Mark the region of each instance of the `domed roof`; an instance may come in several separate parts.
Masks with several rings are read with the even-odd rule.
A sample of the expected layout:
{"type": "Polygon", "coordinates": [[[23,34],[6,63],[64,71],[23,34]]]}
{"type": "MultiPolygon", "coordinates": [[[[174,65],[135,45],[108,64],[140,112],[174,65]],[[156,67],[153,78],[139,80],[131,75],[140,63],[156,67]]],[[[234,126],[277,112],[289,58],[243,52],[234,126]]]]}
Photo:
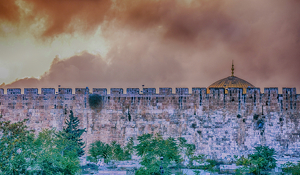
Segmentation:
{"type": "Polygon", "coordinates": [[[232,75],[226,78],[219,80],[212,84],[208,87],[208,91],[211,88],[225,88],[225,93],[227,93],[227,88],[243,88],[243,94],[245,94],[248,87],[254,88],[255,86],[248,82],[242,79],[235,76],[234,75],[234,66],[232,63],[232,75]]]}

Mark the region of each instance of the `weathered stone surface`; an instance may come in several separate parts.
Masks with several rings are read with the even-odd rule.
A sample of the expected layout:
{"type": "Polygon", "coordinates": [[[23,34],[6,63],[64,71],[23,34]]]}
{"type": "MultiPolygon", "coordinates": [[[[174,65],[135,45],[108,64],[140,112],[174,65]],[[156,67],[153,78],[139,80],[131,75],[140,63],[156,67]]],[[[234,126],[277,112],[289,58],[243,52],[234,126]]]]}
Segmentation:
{"type": "Polygon", "coordinates": [[[8,94],[0,93],[0,110],[4,120],[15,122],[28,118],[27,125],[38,133],[44,128],[51,128],[62,129],[71,109],[80,120],[81,128],[87,128],[87,133],[83,134],[83,139],[87,144],[86,150],[93,141],[100,140],[106,142],[116,141],[121,144],[125,144],[131,136],[135,139],[145,133],[157,133],[162,134],[164,138],[170,137],[185,137],[189,143],[195,144],[198,153],[207,154],[214,158],[222,158],[222,155],[239,155],[251,153],[257,145],[265,145],[274,148],[279,156],[300,157],[300,128],[299,124],[300,116],[300,97],[294,88],[283,88],[283,94],[278,94],[278,88],[265,88],[263,95],[258,88],[248,88],[246,94],[242,94],[242,90],[237,88],[229,88],[226,95],[223,89],[212,88],[208,95],[205,88],[193,88],[191,95],[186,88],[176,88],[176,94],[172,94],[172,88],[161,88],[158,95],[155,89],[142,89],[146,94],[140,94],[137,88],[127,88],[127,94],[123,94],[123,89],[117,88],[111,88],[111,94],[107,94],[106,89],[93,89],[93,92],[103,96],[103,106],[97,110],[89,108],[88,99],[89,95],[86,88],[79,88],[75,90],[75,94],[71,94],[72,90],[60,88],[60,92],[56,95],[53,89],[45,88],[41,94],[36,94],[36,89],[28,89],[25,94],[20,94],[20,89],[11,89],[8,94]]]}

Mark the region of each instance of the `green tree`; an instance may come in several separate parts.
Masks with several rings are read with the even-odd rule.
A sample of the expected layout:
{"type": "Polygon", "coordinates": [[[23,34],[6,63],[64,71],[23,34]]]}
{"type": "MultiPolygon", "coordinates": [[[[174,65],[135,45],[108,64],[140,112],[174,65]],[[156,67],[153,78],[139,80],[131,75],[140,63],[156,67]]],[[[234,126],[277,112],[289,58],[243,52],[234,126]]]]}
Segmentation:
{"type": "Polygon", "coordinates": [[[55,130],[45,130],[41,131],[36,139],[35,138],[33,132],[29,130],[25,123],[28,119],[19,122],[13,123],[9,121],[0,121],[0,174],[43,174],[59,174],[72,175],[79,171],[79,159],[77,153],[77,149],[69,149],[77,147],[69,145],[76,144],[71,140],[66,139],[62,134],[64,132],[55,132],[55,130]]]}
{"type": "Polygon", "coordinates": [[[72,109],[70,112],[69,119],[65,122],[67,126],[67,127],[63,129],[63,132],[61,132],[61,137],[67,138],[66,139],[74,142],[74,144],[70,144],[69,149],[70,150],[74,150],[74,149],[78,150],[76,151],[79,157],[83,155],[84,155],[84,150],[85,144],[80,137],[86,131],[85,127],[84,129],[79,129],[79,120],[76,116],[75,118],[72,109]]]}
{"type": "Polygon", "coordinates": [[[25,122],[29,119],[26,119],[20,122],[12,123],[9,121],[0,121],[0,131],[1,135],[0,142],[0,174],[29,174],[29,167],[32,166],[32,160],[37,156],[34,154],[34,150],[32,142],[34,141],[34,136],[33,132],[28,130],[25,122]]]}
{"type": "Polygon", "coordinates": [[[288,162],[283,165],[282,164],[282,168],[283,172],[288,173],[292,173],[292,175],[300,175],[300,162],[299,160],[297,164],[291,163],[293,162],[288,162]]]}
{"type": "Polygon", "coordinates": [[[111,144],[112,152],[112,159],[115,160],[119,160],[121,161],[125,160],[129,160],[131,159],[131,155],[129,151],[126,149],[121,147],[121,145],[116,143],[114,140],[111,144]]]}
{"type": "Polygon", "coordinates": [[[106,164],[109,161],[112,155],[112,150],[110,145],[102,142],[100,141],[96,141],[90,145],[89,152],[88,160],[94,162],[98,162],[99,160],[99,159],[103,158],[106,164]]]}
{"type": "Polygon", "coordinates": [[[132,154],[133,154],[134,150],[134,144],[133,139],[131,136],[125,147],[124,148],[125,153],[130,155],[130,159],[132,154]]]}
{"type": "Polygon", "coordinates": [[[236,160],[236,165],[249,166],[250,164],[250,159],[249,158],[245,158],[243,154],[239,159],[236,160]]]}
{"type": "Polygon", "coordinates": [[[275,152],[276,151],[272,148],[267,147],[269,146],[258,146],[260,147],[255,147],[255,152],[252,154],[248,155],[248,159],[243,156],[237,160],[236,164],[238,165],[242,165],[244,166],[243,171],[248,171],[254,174],[260,174],[264,171],[266,171],[276,167],[276,159],[274,158],[275,152]]]}
{"type": "Polygon", "coordinates": [[[37,158],[35,160],[35,164],[32,168],[32,171],[36,174],[46,175],[51,174],[57,174],[72,175],[77,173],[80,169],[80,162],[76,151],[77,151],[75,147],[73,147],[73,150],[70,150],[70,145],[75,143],[73,141],[65,139],[61,134],[61,132],[56,133],[54,129],[50,130],[44,130],[40,132],[37,138],[34,142],[36,149],[37,158]]]}
{"type": "Polygon", "coordinates": [[[111,144],[107,144],[100,141],[97,141],[91,144],[89,149],[89,153],[88,160],[93,162],[97,162],[100,160],[99,159],[103,158],[105,163],[107,163],[111,160],[118,160],[120,161],[125,160],[129,160],[131,159],[131,155],[133,152],[133,140],[131,137],[130,139],[126,146],[122,148],[120,144],[117,144],[114,140],[111,144]]]}
{"type": "Polygon", "coordinates": [[[141,163],[142,167],[135,173],[138,175],[146,175],[144,174],[158,175],[160,174],[160,170],[161,162],[160,157],[163,157],[162,165],[164,170],[165,174],[171,174],[169,168],[168,168],[171,164],[172,162],[178,165],[182,160],[180,157],[179,152],[178,146],[174,138],[169,137],[167,140],[163,139],[162,136],[158,135],[154,136],[151,134],[145,134],[143,135],[138,137],[139,144],[134,148],[137,150],[137,155],[142,157],[141,163]]]}
{"type": "Polygon", "coordinates": [[[182,137],[180,137],[178,138],[179,142],[179,146],[180,152],[185,154],[189,160],[189,164],[187,165],[192,166],[192,163],[194,159],[193,159],[195,152],[195,145],[193,144],[188,144],[186,139],[182,137]]]}
{"type": "Polygon", "coordinates": [[[276,167],[276,159],[274,158],[275,152],[274,148],[270,148],[267,146],[258,146],[260,147],[255,147],[256,152],[247,156],[250,158],[250,171],[255,174],[260,174],[262,170],[269,170],[276,167]]]}

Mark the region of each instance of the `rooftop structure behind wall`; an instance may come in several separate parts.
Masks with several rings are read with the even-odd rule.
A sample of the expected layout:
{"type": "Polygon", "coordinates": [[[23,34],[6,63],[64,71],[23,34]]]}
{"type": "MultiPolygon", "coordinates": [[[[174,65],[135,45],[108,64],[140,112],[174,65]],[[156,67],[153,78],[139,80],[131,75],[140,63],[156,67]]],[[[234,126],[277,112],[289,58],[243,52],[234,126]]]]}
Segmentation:
{"type": "Polygon", "coordinates": [[[235,76],[234,75],[234,65],[232,61],[231,76],[224,78],[215,82],[208,87],[208,91],[212,88],[224,88],[227,95],[228,91],[228,88],[242,88],[243,90],[243,94],[246,94],[247,90],[247,88],[255,88],[255,86],[248,82],[242,79],[235,76]]]}

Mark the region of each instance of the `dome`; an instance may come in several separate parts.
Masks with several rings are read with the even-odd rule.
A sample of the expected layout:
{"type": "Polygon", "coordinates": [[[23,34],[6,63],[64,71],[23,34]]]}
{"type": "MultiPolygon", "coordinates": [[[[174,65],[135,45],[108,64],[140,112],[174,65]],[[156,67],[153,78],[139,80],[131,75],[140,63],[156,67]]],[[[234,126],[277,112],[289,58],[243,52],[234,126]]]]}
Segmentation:
{"type": "Polygon", "coordinates": [[[248,82],[242,79],[235,76],[234,75],[234,66],[232,63],[232,75],[226,78],[219,80],[212,84],[208,87],[208,92],[210,88],[225,88],[225,93],[227,93],[227,88],[243,88],[243,94],[245,94],[247,90],[248,87],[252,88],[256,87],[255,86],[248,82]]]}

